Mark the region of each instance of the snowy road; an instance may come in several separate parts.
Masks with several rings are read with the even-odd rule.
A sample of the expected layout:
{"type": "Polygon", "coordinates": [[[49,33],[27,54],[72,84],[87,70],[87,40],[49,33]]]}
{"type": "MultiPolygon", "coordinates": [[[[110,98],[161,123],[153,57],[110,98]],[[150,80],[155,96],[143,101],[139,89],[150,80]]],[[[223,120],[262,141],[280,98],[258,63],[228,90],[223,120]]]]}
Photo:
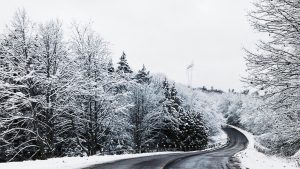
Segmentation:
{"type": "Polygon", "coordinates": [[[158,155],[138,158],[128,159],[118,161],[110,163],[101,164],[92,166],[86,169],[199,169],[221,169],[228,168],[227,164],[230,158],[235,154],[245,148],[248,142],[247,138],[241,133],[235,129],[231,128],[224,128],[225,132],[226,132],[230,139],[230,143],[225,147],[213,151],[207,152],[198,152],[184,153],[172,154],[158,155]]]}

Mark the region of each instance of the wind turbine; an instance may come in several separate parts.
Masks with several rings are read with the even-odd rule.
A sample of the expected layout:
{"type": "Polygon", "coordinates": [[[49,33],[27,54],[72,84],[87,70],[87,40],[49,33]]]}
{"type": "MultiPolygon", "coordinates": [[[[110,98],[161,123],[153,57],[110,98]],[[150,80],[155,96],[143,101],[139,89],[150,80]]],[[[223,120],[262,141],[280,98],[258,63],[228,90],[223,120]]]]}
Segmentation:
{"type": "Polygon", "coordinates": [[[187,74],[187,85],[188,87],[192,87],[192,85],[193,71],[194,65],[193,60],[191,64],[187,66],[186,70],[187,74]]]}

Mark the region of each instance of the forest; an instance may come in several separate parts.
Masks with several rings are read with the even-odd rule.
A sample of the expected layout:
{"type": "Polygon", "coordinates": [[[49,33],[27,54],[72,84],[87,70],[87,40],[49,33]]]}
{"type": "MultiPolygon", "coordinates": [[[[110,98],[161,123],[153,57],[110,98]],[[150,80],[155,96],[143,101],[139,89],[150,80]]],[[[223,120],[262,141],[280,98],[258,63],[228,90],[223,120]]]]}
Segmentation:
{"type": "Polygon", "coordinates": [[[24,10],[18,10],[6,28],[0,35],[0,162],[29,160],[68,156],[89,156],[97,154],[115,154],[166,151],[187,151],[204,149],[215,143],[223,133],[222,129],[227,123],[244,129],[254,134],[256,143],[255,148],[261,152],[272,155],[279,155],[287,157],[299,154],[300,145],[299,80],[299,41],[300,5],[297,1],[283,0],[259,0],[254,6],[248,17],[254,29],[258,32],[268,36],[266,39],[258,42],[255,50],[245,49],[245,58],[247,69],[247,76],[242,78],[247,87],[242,91],[236,91],[232,89],[226,92],[215,89],[210,90],[205,87],[197,87],[193,88],[170,80],[163,74],[152,73],[146,69],[147,63],[142,64],[140,70],[134,71],[129,64],[130,58],[125,52],[121,53],[118,61],[114,63],[111,57],[110,43],[104,40],[96,31],[92,29],[92,25],[73,22],[67,30],[63,29],[62,20],[52,20],[42,23],[32,21],[24,10]]]}
{"type": "Polygon", "coordinates": [[[113,64],[110,56],[109,45],[88,25],[72,23],[71,36],[65,39],[62,27],[62,22],[54,19],[44,23],[36,23],[31,21],[24,10],[18,10],[1,37],[0,58],[0,161],[14,161],[32,159],[45,159],[53,157],[93,155],[97,153],[119,154],[126,153],[136,153],[152,151],[163,151],[172,149],[185,151],[203,149],[208,143],[209,128],[205,123],[202,112],[192,105],[196,102],[192,97],[197,93],[189,89],[191,93],[183,92],[179,93],[177,85],[162,75],[152,75],[143,64],[138,72],[133,72],[130,67],[125,52],[121,55],[117,65],[113,64]]]}

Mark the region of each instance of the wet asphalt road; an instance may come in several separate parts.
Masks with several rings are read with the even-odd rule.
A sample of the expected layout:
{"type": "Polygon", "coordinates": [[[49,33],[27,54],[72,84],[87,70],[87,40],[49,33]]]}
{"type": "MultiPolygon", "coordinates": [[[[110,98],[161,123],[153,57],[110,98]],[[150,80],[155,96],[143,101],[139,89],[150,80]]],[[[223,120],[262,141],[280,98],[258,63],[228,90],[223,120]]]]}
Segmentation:
{"type": "Polygon", "coordinates": [[[183,153],[169,154],[159,155],[144,157],[129,159],[121,160],[110,163],[106,163],[92,166],[85,169],[224,169],[228,168],[227,165],[229,160],[233,155],[247,147],[248,142],[247,138],[241,133],[235,129],[231,128],[224,128],[224,130],[227,134],[230,139],[230,141],[228,145],[222,148],[216,150],[205,152],[201,151],[188,153],[183,153]]]}

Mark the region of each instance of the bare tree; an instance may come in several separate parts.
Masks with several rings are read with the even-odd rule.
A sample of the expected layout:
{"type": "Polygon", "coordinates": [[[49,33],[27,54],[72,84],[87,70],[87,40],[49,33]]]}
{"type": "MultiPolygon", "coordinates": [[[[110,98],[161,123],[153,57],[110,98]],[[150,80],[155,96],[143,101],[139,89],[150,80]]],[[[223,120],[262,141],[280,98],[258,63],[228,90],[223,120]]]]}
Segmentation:
{"type": "MultiPolygon", "coordinates": [[[[299,98],[300,90],[300,85],[299,81],[300,77],[300,59],[299,55],[300,39],[300,5],[298,1],[288,0],[261,0],[255,3],[255,10],[249,13],[251,23],[256,30],[263,33],[267,33],[269,36],[268,40],[261,41],[258,43],[256,52],[246,50],[247,56],[246,58],[249,76],[245,80],[248,84],[260,90],[266,102],[266,106],[281,113],[281,120],[278,124],[279,127],[285,126],[289,126],[290,130],[284,130],[284,132],[296,131],[297,125],[299,128],[300,112],[300,102],[299,98]]],[[[290,144],[297,141],[297,139],[289,140],[290,144]]]]}
{"type": "Polygon", "coordinates": [[[11,160],[15,159],[29,158],[33,157],[41,152],[41,148],[42,142],[38,128],[39,104],[35,97],[39,94],[33,81],[34,66],[33,62],[36,52],[36,31],[34,27],[34,23],[31,22],[27,16],[25,10],[18,10],[15,15],[10,25],[7,26],[7,33],[3,35],[1,57],[2,58],[1,79],[3,82],[0,91],[1,109],[5,112],[1,121],[3,125],[1,136],[4,144],[0,144],[10,150],[6,156],[11,160]]]}
{"type": "Polygon", "coordinates": [[[246,79],[249,84],[265,92],[265,98],[273,98],[272,107],[276,109],[281,107],[288,108],[295,100],[296,94],[300,84],[296,82],[299,77],[299,65],[300,61],[298,48],[299,44],[300,36],[299,28],[300,20],[299,4],[293,1],[269,0],[262,0],[255,4],[256,10],[250,13],[250,21],[255,29],[261,32],[267,32],[271,38],[267,41],[261,41],[257,46],[257,52],[253,52],[246,50],[247,54],[246,58],[249,75],[246,79]]]}

